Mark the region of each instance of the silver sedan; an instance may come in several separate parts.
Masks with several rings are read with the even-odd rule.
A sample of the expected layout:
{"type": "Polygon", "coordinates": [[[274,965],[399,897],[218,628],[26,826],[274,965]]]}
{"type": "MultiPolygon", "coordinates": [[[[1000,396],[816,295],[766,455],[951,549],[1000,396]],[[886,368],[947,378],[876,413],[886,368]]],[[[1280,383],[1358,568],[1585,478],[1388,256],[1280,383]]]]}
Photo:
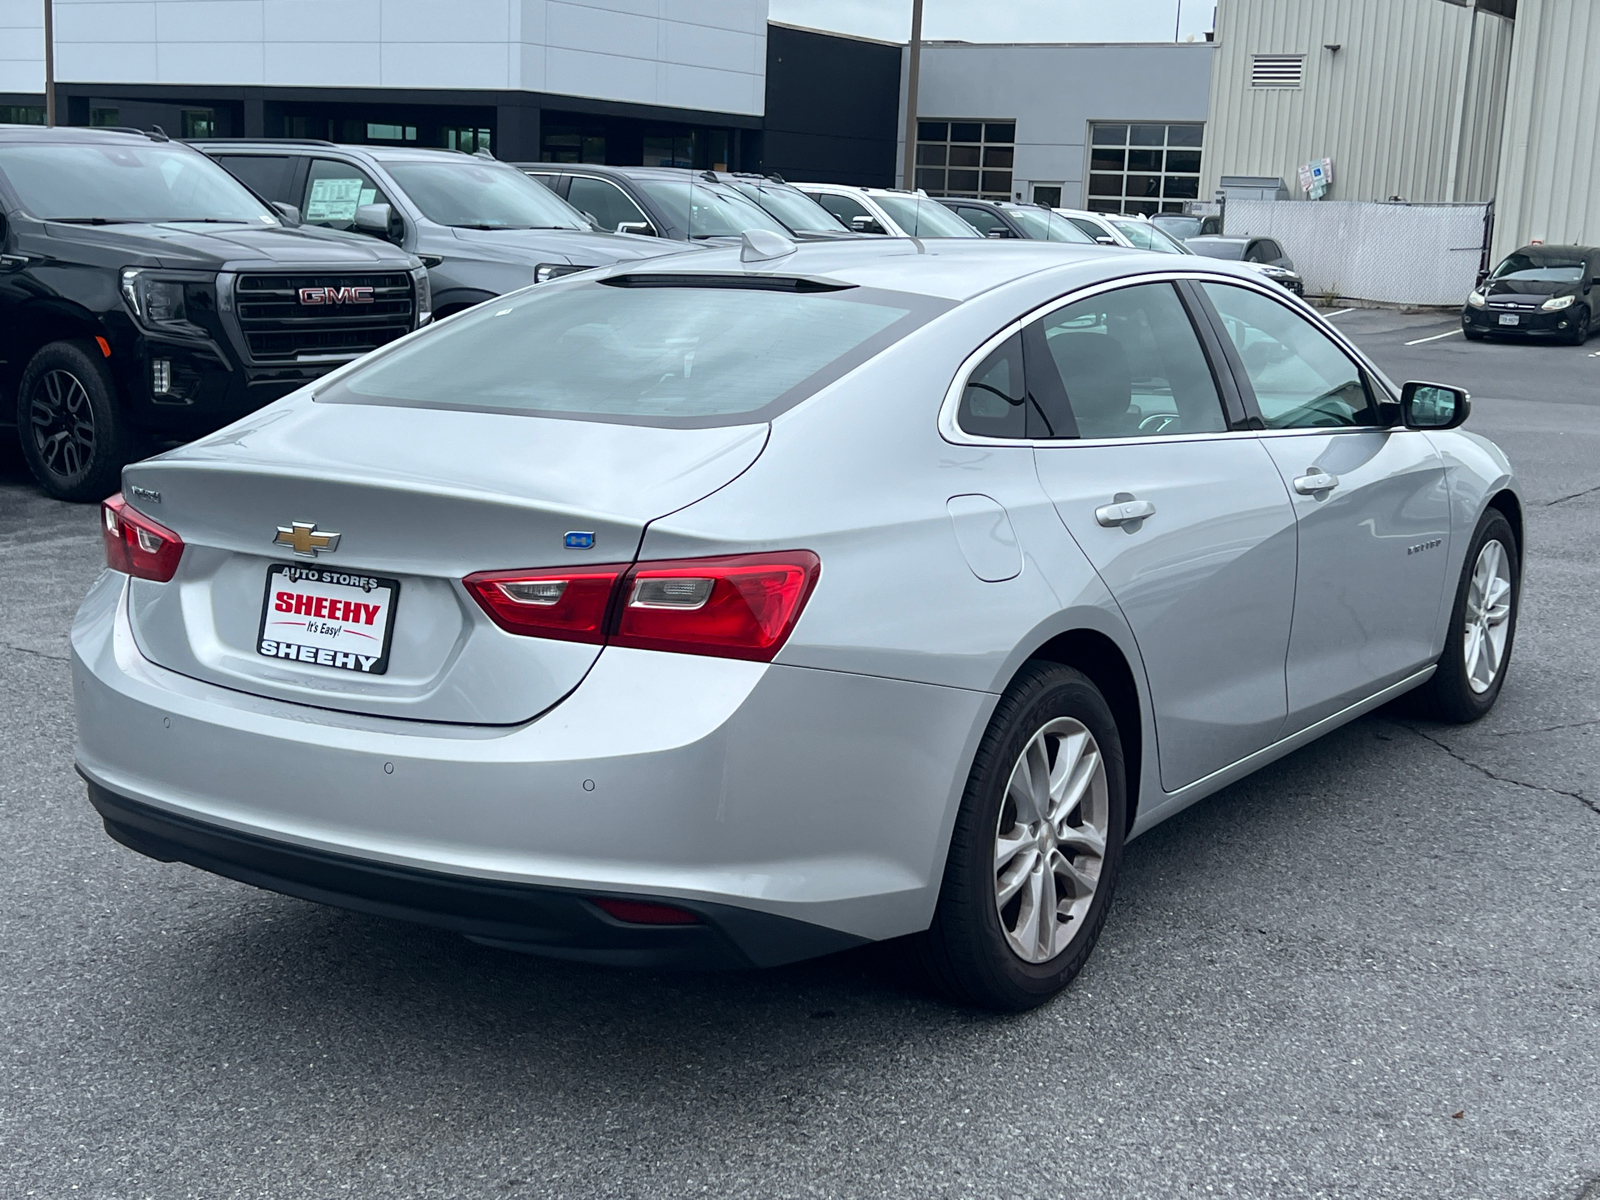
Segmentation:
{"type": "Polygon", "coordinates": [[[613,964],[770,965],[914,933],[934,980],[965,1003],[1017,1010],[1046,1001],[1077,973],[1101,932],[1126,840],[1278,757],[1405,692],[1436,718],[1470,722],[1490,710],[1507,674],[1519,598],[1523,503],[1501,450],[1466,430],[1467,395],[1442,384],[1395,385],[1310,309],[1248,267],[1094,246],[897,239],[803,245],[748,234],[744,246],[603,269],[506,296],[401,340],[197,443],[130,467],[102,514],[108,564],[73,627],[79,767],[110,835],[133,849],[299,897],[443,926],[495,946],[613,964]]]}

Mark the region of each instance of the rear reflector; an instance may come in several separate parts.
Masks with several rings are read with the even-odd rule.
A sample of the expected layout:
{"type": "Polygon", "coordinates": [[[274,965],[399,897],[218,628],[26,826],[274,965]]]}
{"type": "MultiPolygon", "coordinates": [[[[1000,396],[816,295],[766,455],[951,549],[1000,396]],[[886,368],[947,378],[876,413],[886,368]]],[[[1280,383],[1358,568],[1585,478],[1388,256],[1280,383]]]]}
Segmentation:
{"type": "Polygon", "coordinates": [[[613,592],[628,567],[624,564],[587,567],[569,571],[491,571],[472,574],[462,582],[498,627],[515,634],[598,644],[605,642],[606,617],[613,592]]]}
{"type": "Polygon", "coordinates": [[[820,559],[804,550],[590,567],[567,571],[489,571],[467,576],[463,584],[499,627],[515,634],[682,653],[770,661],[789,637],[819,576],[820,559]]]}
{"type": "Polygon", "coordinates": [[[183,542],[176,534],[130,507],[119,492],[102,503],[102,531],[107,567],[136,577],[164,583],[173,579],[183,552],[183,542]]]}
{"type": "Polygon", "coordinates": [[[677,907],[649,902],[612,898],[593,898],[591,902],[618,921],[634,924],[649,925],[688,925],[702,923],[698,914],[677,907]]]}

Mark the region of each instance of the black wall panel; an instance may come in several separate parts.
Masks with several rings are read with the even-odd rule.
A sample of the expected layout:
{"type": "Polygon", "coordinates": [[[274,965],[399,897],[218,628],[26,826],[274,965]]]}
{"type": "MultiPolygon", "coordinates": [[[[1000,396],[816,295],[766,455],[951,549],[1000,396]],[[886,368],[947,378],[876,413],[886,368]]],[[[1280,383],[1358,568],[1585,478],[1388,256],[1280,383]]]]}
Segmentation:
{"type": "Polygon", "coordinates": [[[766,107],[760,170],[794,180],[892,187],[895,180],[901,49],[897,46],[769,25],[767,41],[766,107]]]}

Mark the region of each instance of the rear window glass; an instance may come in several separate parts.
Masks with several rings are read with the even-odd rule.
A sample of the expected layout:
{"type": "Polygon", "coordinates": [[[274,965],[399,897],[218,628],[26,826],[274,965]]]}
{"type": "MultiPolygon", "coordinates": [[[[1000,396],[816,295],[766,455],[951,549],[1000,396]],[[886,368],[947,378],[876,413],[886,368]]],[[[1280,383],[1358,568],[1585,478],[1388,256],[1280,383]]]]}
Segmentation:
{"type": "Polygon", "coordinates": [[[710,286],[629,286],[574,280],[491,300],[434,331],[381,355],[318,396],[318,400],[491,411],[638,424],[691,427],[761,422],[835,380],[951,305],[931,298],[866,288],[805,292],[710,286]]]}

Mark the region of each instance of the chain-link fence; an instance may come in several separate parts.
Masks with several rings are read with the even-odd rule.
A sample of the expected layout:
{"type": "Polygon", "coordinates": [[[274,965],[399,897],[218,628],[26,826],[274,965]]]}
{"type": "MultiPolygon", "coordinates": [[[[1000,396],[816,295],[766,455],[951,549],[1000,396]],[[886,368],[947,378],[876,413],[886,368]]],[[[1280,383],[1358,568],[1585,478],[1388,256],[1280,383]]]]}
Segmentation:
{"type": "Polygon", "coordinates": [[[1225,214],[1226,234],[1269,236],[1279,242],[1304,279],[1307,294],[1387,303],[1443,306],[1461,304],[1476,281],[1485,240],[1487,204],[1415,204],[1350,201],[1279,201],[1229,200],[1225,214]]]}

